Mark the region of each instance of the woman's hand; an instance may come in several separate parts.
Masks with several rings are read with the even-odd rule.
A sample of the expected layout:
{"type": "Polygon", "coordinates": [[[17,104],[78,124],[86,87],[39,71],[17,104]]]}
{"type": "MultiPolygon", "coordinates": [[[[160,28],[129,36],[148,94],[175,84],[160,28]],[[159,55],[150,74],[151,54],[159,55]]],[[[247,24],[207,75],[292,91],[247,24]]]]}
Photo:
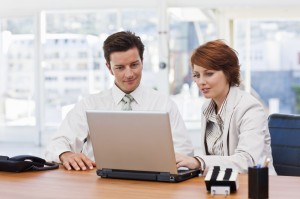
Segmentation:
{"type": "Polygon", "coordinates": [[[190,169],[197,169],[201,167],[200,163],[196,158],[181,154],[177,153],[175,155],[177,168],[182,167],[186,167],[190,169]]]}

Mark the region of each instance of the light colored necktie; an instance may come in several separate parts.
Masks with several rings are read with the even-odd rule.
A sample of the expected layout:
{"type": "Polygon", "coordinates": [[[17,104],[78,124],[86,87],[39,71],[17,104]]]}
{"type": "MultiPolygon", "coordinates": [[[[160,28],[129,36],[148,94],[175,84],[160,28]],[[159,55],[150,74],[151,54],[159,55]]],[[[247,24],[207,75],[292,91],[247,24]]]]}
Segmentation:
{"type": "Polygon", "coordinates": [[[130,94],[126,94],[122,99],[123,104],[122,109],[123,110],[128,111],[132,110],[131,103],[134,99],[130,94]]]}

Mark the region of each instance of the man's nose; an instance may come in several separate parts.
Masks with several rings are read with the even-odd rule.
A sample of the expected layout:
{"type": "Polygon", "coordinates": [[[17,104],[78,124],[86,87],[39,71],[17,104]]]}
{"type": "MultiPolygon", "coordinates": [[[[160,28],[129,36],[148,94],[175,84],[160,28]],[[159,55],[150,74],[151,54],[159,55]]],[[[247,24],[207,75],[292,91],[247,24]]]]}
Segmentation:
{"type": "Polygon", "coordinates": [[[131,77],[133,74],[133,72],[131,68],[126,68],[125,73],[126,78],[127,77],[131,77]]]}

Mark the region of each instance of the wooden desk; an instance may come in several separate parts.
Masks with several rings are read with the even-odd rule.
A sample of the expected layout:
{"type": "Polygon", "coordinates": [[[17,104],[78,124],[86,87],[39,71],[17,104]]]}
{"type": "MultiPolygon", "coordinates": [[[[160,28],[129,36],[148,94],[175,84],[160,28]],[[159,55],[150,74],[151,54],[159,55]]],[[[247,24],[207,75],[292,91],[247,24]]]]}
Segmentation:
{"type": "MultiPolygon", "coordinates": [[[[114,179],[102,179],[96,175],[95,170],[78,172],[74,171],[67,171],[61,168],[57,170],[34,172],[16,173],[0,172],[0,198],[6,199],[19,198],[30,199],[34,198],[39,199],[47,198],[52,199],[78,198],[82,199],[105,198],[128,198],[133,199],[137,198],[141,199],[146,198],[160,199],[175,198],[181,199],[206,198],[213,198],[209,193],[207,193],[203,177],[198,177],[179,183],[169,183],[145,181],[124,180],[114,179]]],[[[285,199],[300,198],[300,177],[269,176],[269,199],[285,199]]],[[[248,197],[248,180],[247,175],[239,175],[239,188],[237,192],[228,196],[227,199],[240,198],[244,199],[248,197]]],[[[214,198],[225,198],[223,195],[217,195],[214,198]]]]}

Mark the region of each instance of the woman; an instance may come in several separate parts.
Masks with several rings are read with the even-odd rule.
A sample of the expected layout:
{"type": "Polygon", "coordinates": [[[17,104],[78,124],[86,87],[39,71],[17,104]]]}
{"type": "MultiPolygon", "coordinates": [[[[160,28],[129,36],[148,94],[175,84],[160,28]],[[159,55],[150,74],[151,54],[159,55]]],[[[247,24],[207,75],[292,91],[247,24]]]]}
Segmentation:
{"type": "Polygon", "coordinates": [[[270,144],[271,140],[268,128],[267,117],[263,107],[259,101],[248,93],[243,91],[238,88],[240,84],[240,67],[238,58],[234,50],[220,40],[215,40],[207,43],[197,48],[192,54],[191,59],[194,80],[205,98],[211,99],[203,105],[201,128],[201,153],[195,157],[191,157],[180,154],[176,154],[177,167],[185,166],[191,169],[199,168],[204,169],[211,166],[220,166],[224,168],[232,168],[242,173],[248,173],[248,167],[263,163],[266,158],[270,158],[269,169],[269,174],[276,174],[273,165],[271,149],[270,144]]]}

